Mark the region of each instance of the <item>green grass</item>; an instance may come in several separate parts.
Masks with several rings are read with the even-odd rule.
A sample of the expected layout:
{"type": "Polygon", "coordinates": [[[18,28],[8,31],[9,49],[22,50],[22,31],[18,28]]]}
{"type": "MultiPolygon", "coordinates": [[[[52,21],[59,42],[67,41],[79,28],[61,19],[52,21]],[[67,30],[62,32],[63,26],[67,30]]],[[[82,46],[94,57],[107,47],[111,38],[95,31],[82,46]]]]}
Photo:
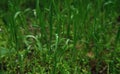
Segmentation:
{"type": "Polygon", "coordinates": [[[119,4],[119,0],[99,0],[101,1],[93,0],[42,0],[44,1],[40,0],[33,1],[35,0],[16,1],[11,0],[7,1],[2,1],[0,7],[1,5],[0,12],[0,55],[0,74],[116,74],[120,73],[120,54],[120,25],[120,19],[119,8],[120,10],[119,4]],[[5,4],[6,8],[3,8],[5,4]]]}

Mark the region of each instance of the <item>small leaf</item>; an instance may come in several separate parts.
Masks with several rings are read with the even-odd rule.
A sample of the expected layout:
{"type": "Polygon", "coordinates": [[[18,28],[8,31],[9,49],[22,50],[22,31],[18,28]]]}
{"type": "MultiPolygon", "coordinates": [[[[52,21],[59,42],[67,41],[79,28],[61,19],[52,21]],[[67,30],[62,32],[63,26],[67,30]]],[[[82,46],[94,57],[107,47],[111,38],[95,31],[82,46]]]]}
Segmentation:
{"type": "Polygon", "coordinates": [[[10,51],[9,50],[3,47],[0,47],[0,57],[4,57],[6,55],[8,55],[6,54],[10,51]]]}

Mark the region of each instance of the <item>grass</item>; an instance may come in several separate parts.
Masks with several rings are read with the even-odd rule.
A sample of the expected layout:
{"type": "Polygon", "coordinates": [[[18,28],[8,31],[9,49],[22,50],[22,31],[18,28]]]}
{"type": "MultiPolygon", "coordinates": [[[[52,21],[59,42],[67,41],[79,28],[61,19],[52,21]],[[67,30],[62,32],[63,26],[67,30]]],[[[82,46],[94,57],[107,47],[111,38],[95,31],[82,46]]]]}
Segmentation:
{"type": "Polygon", "coordinates": [[[29,0],[21,1],[17,1],[9,0],[8,2],[4,1],[0,3],[2,7],[0,13],[0,61],[0,73],[3,74],[118,74],[120,69],[120,43],[119,45],[120,39],[120,19],[119,8],[120,10],[119,4],[119,0],[105,0],[107,1],[101,0],[100,1],[94,0],[58,0],[53,0],[49,1],[45,0],[44,1],[38,0],[35,1],[31,0],[29,3],[29,0]],[[7,7],[3,10],[4,5],[7,7]],[[33,6],[28,6],[31,5],[33,6]]]}

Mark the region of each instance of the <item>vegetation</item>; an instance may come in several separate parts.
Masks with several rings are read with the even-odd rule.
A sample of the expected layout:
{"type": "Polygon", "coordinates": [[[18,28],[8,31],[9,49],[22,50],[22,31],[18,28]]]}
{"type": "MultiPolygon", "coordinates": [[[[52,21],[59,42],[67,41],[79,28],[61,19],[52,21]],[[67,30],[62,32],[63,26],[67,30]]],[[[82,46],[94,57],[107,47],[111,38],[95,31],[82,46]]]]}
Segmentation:
{"type": "Polygon", "coordinates": [[[119,15],[120,9],[120,0],[1,0],[0,5],[0,74],[119,74],[120,72],[120,17],[120,13],[119,15]]]}

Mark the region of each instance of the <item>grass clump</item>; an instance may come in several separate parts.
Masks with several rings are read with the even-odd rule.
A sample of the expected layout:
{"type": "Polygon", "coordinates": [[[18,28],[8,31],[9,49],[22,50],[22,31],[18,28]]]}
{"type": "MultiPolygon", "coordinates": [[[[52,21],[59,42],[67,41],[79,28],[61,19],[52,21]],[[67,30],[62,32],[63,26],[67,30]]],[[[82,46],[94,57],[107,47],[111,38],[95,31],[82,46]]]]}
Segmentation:
{"type": "Polygon", "coordinates": [[[3,5],[7,6],[5,7],[0,8],[0,44],[0,73],[3,74],[118,74],[120,69],[120,43],[120,25],[119,27],[120,21],[120,16],[119,12],[120,6],[119,8],[118,0],[105,0],[107,1],[101,0],[100,1],[94,0],[49,0],[51,1],[46,0],[40,1],[42,0],[30,0],[18,1],[20,0],[15,1],[11,0],[5,1],[2,0],[0,4],[2,4],[0,6],[5,6],[3,5]]]}

